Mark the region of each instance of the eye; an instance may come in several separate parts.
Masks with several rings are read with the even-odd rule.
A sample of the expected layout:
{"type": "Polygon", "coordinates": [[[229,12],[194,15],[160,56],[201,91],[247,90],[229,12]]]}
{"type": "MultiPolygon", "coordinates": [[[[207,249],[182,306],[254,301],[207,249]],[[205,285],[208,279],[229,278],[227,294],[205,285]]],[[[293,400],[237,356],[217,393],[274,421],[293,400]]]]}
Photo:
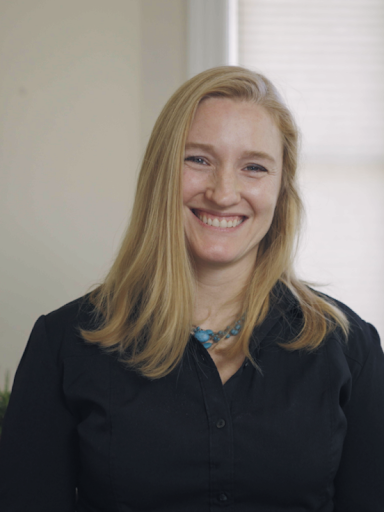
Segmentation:
{"type": "Polygon", "coordinates": [[[268,172],[268,170],[264,167],[258,164],[250,164],[245,167],[245,170],[255,172],[268,172]]]}
{"type": "Polygon", "coordinates": [[[207,165],[207,164],[206,160],[202,157],[196,156],[189,156],[184,159],[184,161],[188,161],[196,163],[200,165],[207,165]]]}

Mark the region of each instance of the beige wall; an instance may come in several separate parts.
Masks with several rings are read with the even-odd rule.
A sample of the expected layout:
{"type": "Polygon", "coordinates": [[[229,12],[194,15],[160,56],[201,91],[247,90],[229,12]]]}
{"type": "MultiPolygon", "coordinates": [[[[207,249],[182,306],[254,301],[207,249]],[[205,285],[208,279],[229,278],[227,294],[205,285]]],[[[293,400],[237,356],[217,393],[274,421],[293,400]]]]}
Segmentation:
{"type": "Polygon", "coordinates": [[[141,14],[142,18],[141,27],[141,68],[142,72],[141,87],[142,99],[141,118],[142,128],[141,132],[144,143],[146,143],[154,123],[161,109],[170,96],[187,78],[187,0],[141,0],[141,14]]]}
{"type": "Polygon", "coordinates": [[[0,274],[0,387],[7,367],[13,374],[33,323],[40,314],[46,313],[81,295],[107,271],[117,248],[131,208],[139,162],[153,122],[166,99],[186,78],[186,0],[12,0],[0,0],[0,274]]]}

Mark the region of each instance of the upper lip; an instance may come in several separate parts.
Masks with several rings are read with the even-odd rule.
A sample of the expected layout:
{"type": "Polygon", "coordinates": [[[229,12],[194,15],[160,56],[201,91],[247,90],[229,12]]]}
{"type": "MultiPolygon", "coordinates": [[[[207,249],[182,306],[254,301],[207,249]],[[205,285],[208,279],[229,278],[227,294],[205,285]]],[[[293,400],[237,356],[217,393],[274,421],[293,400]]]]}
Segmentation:
{"type": "Polygon", "coordinates": [[[211,215],[217,217],[231,217],[235,216],[242,217],[248,217],[242,213],[234,212],[218,212],[205,209],[197,208],[191,208],[192,211],[197,212],[201,212],[199,213],[204,214],[211,215]]]}

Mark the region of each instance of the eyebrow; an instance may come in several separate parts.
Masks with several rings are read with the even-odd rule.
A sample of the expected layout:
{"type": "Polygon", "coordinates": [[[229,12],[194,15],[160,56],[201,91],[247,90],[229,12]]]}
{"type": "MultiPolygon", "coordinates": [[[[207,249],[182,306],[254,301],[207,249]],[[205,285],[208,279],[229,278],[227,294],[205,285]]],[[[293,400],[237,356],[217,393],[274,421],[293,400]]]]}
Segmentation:
{"type": "MultiPolygon", "coordinates": [[[[242,158],[259,158],[270,161],[271,163],[276,164],[275,159],[269,154],[262,151],[247,151],[243,153],[242,158]]],[[[189,142],[191,143],[186,143],[185,150],[196,149],[200,149],[214,153],[216,152],[213,146],[209,144],[199,143],[189,142]]]]}

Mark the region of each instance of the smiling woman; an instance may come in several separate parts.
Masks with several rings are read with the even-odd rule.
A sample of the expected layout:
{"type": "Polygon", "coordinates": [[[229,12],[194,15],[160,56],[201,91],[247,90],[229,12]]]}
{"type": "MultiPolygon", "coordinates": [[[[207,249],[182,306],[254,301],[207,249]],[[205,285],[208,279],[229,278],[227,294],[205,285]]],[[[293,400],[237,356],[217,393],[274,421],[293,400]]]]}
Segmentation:
{"type": "Polygon", "coordinates": [[[263,76],[238,67],[222,67],[203,72],[185,83],[166,104],[152,132],[139,178],[131,222],[120,251],[104,283],[89,294],[37,320],[17,373],[0,446],[0,506],[7,512],[19,510],[101,512],[114,510],[159,512],[216,511],[224,506],[237,512],[258,511],[378,512],[383,510],[384,452],[384,358],[376,330],[344,305],[310,288],[294,274],[293,256],[300,223],[301,203],[296,184],[298,128],[272,83],[263,76]]]}
{"type": "Polygon", "coordinates": [[[183,193],[185,232],[190,254],[197,268],[201,265],[210,264],[214,267],[230,267],[234,275],[250,275],[255,264],[258,246],[271,225],[280,188],[282,168],[282,149],[281,138],[277,127],[264,108],[250,102],[220,98],[211,98],[203,101],[199,106],[187,137],[183,181],[183,193]]]}

